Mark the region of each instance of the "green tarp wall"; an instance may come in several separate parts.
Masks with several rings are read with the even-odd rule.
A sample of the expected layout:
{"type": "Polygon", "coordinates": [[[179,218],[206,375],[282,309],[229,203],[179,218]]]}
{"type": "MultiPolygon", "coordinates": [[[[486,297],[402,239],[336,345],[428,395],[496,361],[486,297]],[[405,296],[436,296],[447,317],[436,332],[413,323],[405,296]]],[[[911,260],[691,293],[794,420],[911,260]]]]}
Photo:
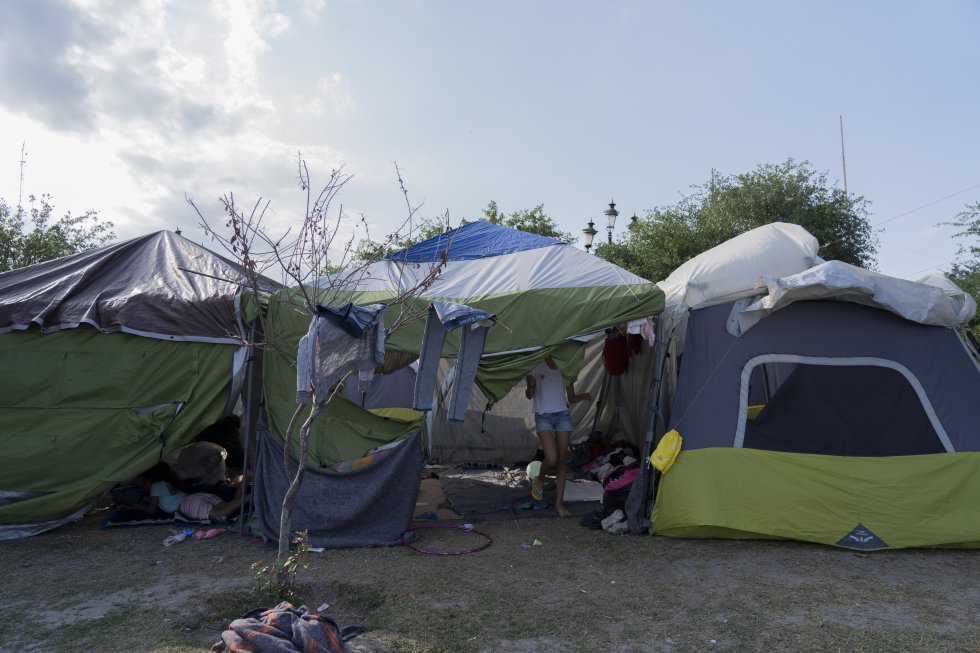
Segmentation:
{"type": "Polygon", "coordinates": [[[0,334],[0,357],[4,362],[0,388],[0,525],[47,521],[68,516],[120,482],[133,478],[156,462],[162,455],[188,442],[200,430],[222,416],[228,401],[235,346],[158,340],[121,333],[104,334],[93,329],[83,327],[44,334],[34,330],[0,334]],[[174,417],[175,405],[183,402],[183,409],[174,417]]]}

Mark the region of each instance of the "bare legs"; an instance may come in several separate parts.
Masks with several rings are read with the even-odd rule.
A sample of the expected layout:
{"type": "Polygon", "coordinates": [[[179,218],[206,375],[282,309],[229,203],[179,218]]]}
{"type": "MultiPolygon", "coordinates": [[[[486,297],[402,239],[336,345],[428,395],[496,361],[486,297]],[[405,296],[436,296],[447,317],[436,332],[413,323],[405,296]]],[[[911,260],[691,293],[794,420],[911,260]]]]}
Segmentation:
{"type": "Polygon", "coordinates": [[[570,436],[570,432],[556,432],[550,431],[539,431],[537,434],[541,443],[545,458],[542,462],[539,475],[534,483],[542,483],[545,473],[555,468],[556,482],[556,491],[555,508],[560,516],[567,517],[570,513],[564,505],[564,493],[566,482],[568,462],[568,455],[570,436]]]}

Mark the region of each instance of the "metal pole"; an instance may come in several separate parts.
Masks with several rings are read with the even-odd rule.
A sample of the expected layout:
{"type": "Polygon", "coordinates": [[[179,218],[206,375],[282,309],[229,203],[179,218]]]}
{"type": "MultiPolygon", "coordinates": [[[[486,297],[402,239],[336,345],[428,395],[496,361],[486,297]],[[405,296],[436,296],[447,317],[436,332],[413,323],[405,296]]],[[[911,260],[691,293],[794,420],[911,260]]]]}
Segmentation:
{"type": "Polygon", "coordinates": [[[649,529],[652,524],[650,518],[652,508],[651,491],[654,484],[656,471],[650,463],[649,458],[654,449],[659,411],[659,396],[661,392],[663,364],[666,349],[661,315],[656,316],[655,333],[654,358],[648,397],[649,406],[646,431],[641,460],[641,472],[630,491],[627,501],[627,520],[630,532],[638,535],[649,529]]]}
{"type": "MultiPolygon", "coordinates": [[[[246,376],[245,408],[243,422],[245,434],[243,467],[242,471],[243,477],[241,482],[245,484],[249,471],[249,460],[251,456],[251,449],[253,426],[253,406],[254,396],[253,375],[254,371],[255,343],[256,324],[254,320],[249,324],[248,335],[248,347],[245,372],[246,376]]],[[[240,535],[248,534],[248,520],[244,518],[246,514],[244,499],[240,506],[238,523],[240,535]]],[[[241,489],[243,497],[248,488],[246,487],[241,489]]],[[[249,517],[251,512],[249,507],[249,517]]]]}
{"type": "Polygon", "coordinates": [[[840,125],[841,147],[843,178],[845,197],[848,193],[845,152],[844,143],[844,135],[842,114],[839,114],[840,125]]]}

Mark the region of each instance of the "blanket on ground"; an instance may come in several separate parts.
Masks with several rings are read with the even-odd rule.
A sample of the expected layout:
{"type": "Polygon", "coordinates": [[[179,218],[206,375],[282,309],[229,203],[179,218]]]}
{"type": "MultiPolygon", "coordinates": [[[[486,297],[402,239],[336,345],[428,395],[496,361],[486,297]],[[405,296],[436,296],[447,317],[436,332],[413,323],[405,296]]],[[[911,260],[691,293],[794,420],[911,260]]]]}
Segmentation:
{"type": "Polygon", "coordinates": [[[179,514],[168,513],[158,510],[154,513],[148,513],[139,509],[128,509],[124,508],[111,511],[101,525],[100,530],[104,530],[115,527],[129,527],[166,524],[194,526],[199,525],[216,525],[222,523],[222,520],[192,520],[179,514]]]}
{"type": "Polygon", "coordinates": [[[222,634],[222,640],[211,647],[210,653],[222,653],[230,651],[254,651],[258,653],[344,653],[348,651],[343,642],[364,630],[359,627],[344,628],[344,634],[350,633],[349,637],[345,637],[334,621],[328,617],[310,613],[305,606],[298,608],[287,602],[282,602],[274,608],[260,612],[256,617],[247,617],[234,620],[222,634]]]}
{"type": "MultiPolygon", "coordinates": [[[[485,517],[498,512],[511,516],[530,516],[529,510],[549,517],[557,515],[548,500],[554,500],[554,484],[549,480],[545,487],[546,501],[534,501],[530,496],[529,486],[524,469],[468,469],[457,467],[438,474],[440,485],[453,509],[460,515],[478,515],[485,517]]],[[[596,481],[568,479],[565,492],[566,507],[576,516],[596,509],[594,503],[602,499],[602,488],[596,481]]]]}

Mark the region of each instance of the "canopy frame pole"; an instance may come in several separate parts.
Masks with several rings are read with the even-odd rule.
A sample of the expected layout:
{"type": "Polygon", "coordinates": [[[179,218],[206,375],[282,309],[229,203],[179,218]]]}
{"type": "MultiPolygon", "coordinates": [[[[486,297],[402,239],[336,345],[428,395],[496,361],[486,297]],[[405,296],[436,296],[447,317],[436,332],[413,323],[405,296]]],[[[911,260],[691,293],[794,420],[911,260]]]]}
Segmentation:
{"type": "Polygon", "coordinates": [[[659,409],[664,364],[666,352],[662,314],[655,316],[654,364],[651,374],[648,402],[649,406],[646,430],[640,464],[641,473],[631,489],[627,502],[627,522],[631,533],[640,534],[648,530],[652,524],[650,516],[654,499],[654,489],[657,471],[652,467],[649,458],[656,442],[657,418],[662,416],[659,409]]]}
{"type": "MultiPolygon", "coordinates": [[[[255,424],[257,413],[256,406],[259,398],[255,390],[254,377],[257,371],[261,370],[261,366],[256,366],[256,358],[261,358],[261,352],[255,345],[255,339],[257,331],[256,319],[248,325],[246,365],[246,383],[244,401],[244,414],[242,422],[244,429],[244,454],[242,474],[242,483],[247,483],[248,475],[250,471],[249,461],[253,459],[253,448],[255,424]]],[[[239,511],[238,522],[238,528],[240,535],[248,535],[248,524],[252,510],[250,501],[246,513],[246,502],[242,501],[239,511]]],[[[247,490],[247,486],[243,491],[243,495],[247,490]]]]}

